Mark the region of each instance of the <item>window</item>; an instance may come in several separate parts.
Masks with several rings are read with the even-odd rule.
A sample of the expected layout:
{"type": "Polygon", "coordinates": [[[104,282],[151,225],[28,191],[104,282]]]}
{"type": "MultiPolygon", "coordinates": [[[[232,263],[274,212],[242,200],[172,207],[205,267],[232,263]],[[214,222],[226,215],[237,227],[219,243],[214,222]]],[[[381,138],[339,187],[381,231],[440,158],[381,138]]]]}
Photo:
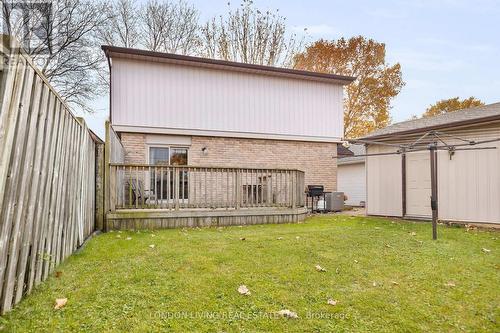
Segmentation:
{"type": "Polygon", "coordinates": [[[152,165],[188,165],[188,148],[181,148],[159,147],[149,147],[149,163],[152,165]]]}
{"type": "MultiPolygon", "coordinates": [[[[166,170],[161,171],[157,170],[151,174],[151,186],[158,200],[169,199],[174,199],[175,189],[176,187],[178,191],[178,197],[181,199],[188,199],[188,174],[187,170],[179,170],[177,176],[172,169],[168,175],[166,170]],[[178,179],[178,185],[174,186],[175,177],[178,179]]],[[[188,148],[168,147],[149,147],[149,163],[152,165],[169,165],[182,166],[188,164],[188,148]]]]}
{"type": "Polygon", "coordinates": [[[149,156],[149,163],[152,165],[166,165],[170,164],[169,162],[170,152],[169,154],[170,148],[158,147],[150,147],[149,156]]]}

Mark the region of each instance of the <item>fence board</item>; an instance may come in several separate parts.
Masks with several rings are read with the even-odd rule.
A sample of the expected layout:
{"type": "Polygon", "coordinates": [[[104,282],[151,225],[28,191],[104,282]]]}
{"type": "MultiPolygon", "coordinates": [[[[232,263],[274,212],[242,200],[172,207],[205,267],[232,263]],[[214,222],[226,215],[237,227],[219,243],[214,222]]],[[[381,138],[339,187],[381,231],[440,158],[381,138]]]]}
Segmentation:
{"type": "Polygon", "coordinates": [[[2,35],[0,55],[7,65],[0,68],[0,218],[0,314],[7,312],[53,271],[56,266],[80,246],[95,229],[95,212],[96,148],[99,143],[83,121],[74,117],[67,106],[26,54],[17,47],[15,43],[2,35]]]}
{"type": "Polygon", "coordinates": [[[30,240],[35,248],[36,244],[39,227],[35,222],[34,216],[35,212],[36,200],[39,189],[43,151],[45,140],[46,127],[48,122],[47,111],[49,91],[44,88],[40,102],[39,110],[40,114],[37,132],[34,163],[31,178],[32,176],[32,182],[30,190],[25,199],[28,203],[28,207],[26,217],[27,227],[30,231],[24,233],[23,244],[23,248],[18,265],[17,289],[15,303],[19,302],[22,296],[22,292],[24,288],[26,270],[30,271],[27,264],[30,248],[30,240]]]}

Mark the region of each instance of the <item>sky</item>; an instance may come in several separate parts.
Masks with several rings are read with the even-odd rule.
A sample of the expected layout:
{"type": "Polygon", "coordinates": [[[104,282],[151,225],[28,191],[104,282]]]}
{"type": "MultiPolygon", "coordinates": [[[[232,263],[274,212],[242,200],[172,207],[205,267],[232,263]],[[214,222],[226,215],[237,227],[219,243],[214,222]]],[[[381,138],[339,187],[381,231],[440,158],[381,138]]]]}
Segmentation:
{"type": "MultiPolygon", "coordinates": [[[[406,84],[392,103],[391,116],[393,122],[405,121],[415,115],[420,116],[427,107],[439,100],[455,97],[466,98],[473,96],[488,104],[500,101],[500,0],[431,0],[323,1],[272,0],[268,1],[255,0],[254,4],[261,9],[279,9],[280,14],[285,17],[289,31],[301,34],[306,27],[308,32],[307,40],[346,38],[361,35],[386,44],[386,59],[388,64],[401,63],[403,78],[406,84]]],[[[108,97],[104,96],[91,105],[96,111],[90,115],[84,115],[90,127],[100,136],[104,136],[103,124],[108,115],[108,97]]],[[[187,0],[200,10],[201,22],[227,12],[227,0],[218,1],[187,0]]],[[[230,1],[234,8],[240,1],[230,1]]]]}

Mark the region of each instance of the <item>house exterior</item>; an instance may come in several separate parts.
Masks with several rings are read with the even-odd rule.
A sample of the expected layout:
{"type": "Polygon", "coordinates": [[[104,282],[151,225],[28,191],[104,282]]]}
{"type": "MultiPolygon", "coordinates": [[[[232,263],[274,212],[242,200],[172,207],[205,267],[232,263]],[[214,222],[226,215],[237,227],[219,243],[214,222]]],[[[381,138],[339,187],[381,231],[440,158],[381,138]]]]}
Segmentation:
{"type": "MultiPolygon", "coordinates": [[[[366,153],[364,145],[354,144],[345,149],[348,151],[345,157],[339,157],[337,160],[337,177],[338,191],[343,192],[346,197],[345,204],[351,206],[365,206],[366,198],[365,156],[358,156],[366,153]]],[[[343,155],[338,150],[339,156],[343,155]]]]}
{"type": "MultiPolygon", "coordinates": [[[[123,163],[141,165],[178,165],[198,167],[298,170],[304,173],[304,184],[321,184],[329,191],[337,190],[336,148],[343,135],[343,86],[355,80],[350,77],[247,64],[108,46],[102,46],[110,64],[110,124],[123,149],[123,163]]],[[[261,175],[255,177],[258,182],[274,182],[280,177],[261,175]]],[[[259,184],[245,186],[242,191],[263,191],[259,184]]],[[[194,191],[194,176],[190,176],[190,185],[185,182],[186,192],[194,191]]],[[[258,201],[252,193],[252,198],[258,201]]]]}
{"type": "MultiPolygon", "coordinates": [[[[491,140],[489,142],[459,149],[455,151],[441,150],[437,151],[437,174],[438,218],[443,221],[494,223],[500,223],[500,142],[496,139],[500,139],[500,102],[484,106],[457,111],[429,118],[417,119],[395,124],[374,132],[362,139],[382,144],[367,144],[367,154],[377,154],[395,152],[397,148],[386,144],[410,143],[430,131],[437,132],[444,142],[449,145],[467,143],[463,139],[476,141],[491,140]]],[[[367,199],[367,215],[393,216],[411,218],[431,219],[430,197],[431,193],[430,158],[429,150],[400,154],[370,156],[366,157],[367,199]]],[[[429,143],[432,135],[420,140],[420,144],[429,143]]]]}

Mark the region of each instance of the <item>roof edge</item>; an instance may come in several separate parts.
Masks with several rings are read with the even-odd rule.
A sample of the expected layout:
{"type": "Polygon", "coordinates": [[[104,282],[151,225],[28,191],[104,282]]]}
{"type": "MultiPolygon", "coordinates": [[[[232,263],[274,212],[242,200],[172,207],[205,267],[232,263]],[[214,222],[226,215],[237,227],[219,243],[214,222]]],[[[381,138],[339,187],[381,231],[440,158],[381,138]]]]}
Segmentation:
{"type": "Polygon", "coordinates": [[[254,70],[276,75],[285,74],[311,80],[315,80],[332,81],[339,84],[346,85],[354,81],[356,77],[347,76],[332,74],[315,72],[270,66],[244,63],[200,57],[158,52],[146,50],[113,46],[107,45],[102,45],[101,48],[107,56],[112,58],[114,54],[119,54],[140,56],[147,57],[159,58],[182,62],[234,68],[236,70],[254,70]]]}
{"type": "Polygon", "coordinates": [[[486,122],[500,120],[500,115],[493,115],[484,117],[465,120],[458,121],[442,124],[429,126],[408,130],[398,131],[386,134],[374,135],[371,136],[369,135],[357,138],[361,140],[366,139],[388,139],[395,135],[407,135],[419,133],[425,131],[429,131],[434,130],[451,127],[457,127],[467,125],[472,125],[481,123],[486,122]]]}

